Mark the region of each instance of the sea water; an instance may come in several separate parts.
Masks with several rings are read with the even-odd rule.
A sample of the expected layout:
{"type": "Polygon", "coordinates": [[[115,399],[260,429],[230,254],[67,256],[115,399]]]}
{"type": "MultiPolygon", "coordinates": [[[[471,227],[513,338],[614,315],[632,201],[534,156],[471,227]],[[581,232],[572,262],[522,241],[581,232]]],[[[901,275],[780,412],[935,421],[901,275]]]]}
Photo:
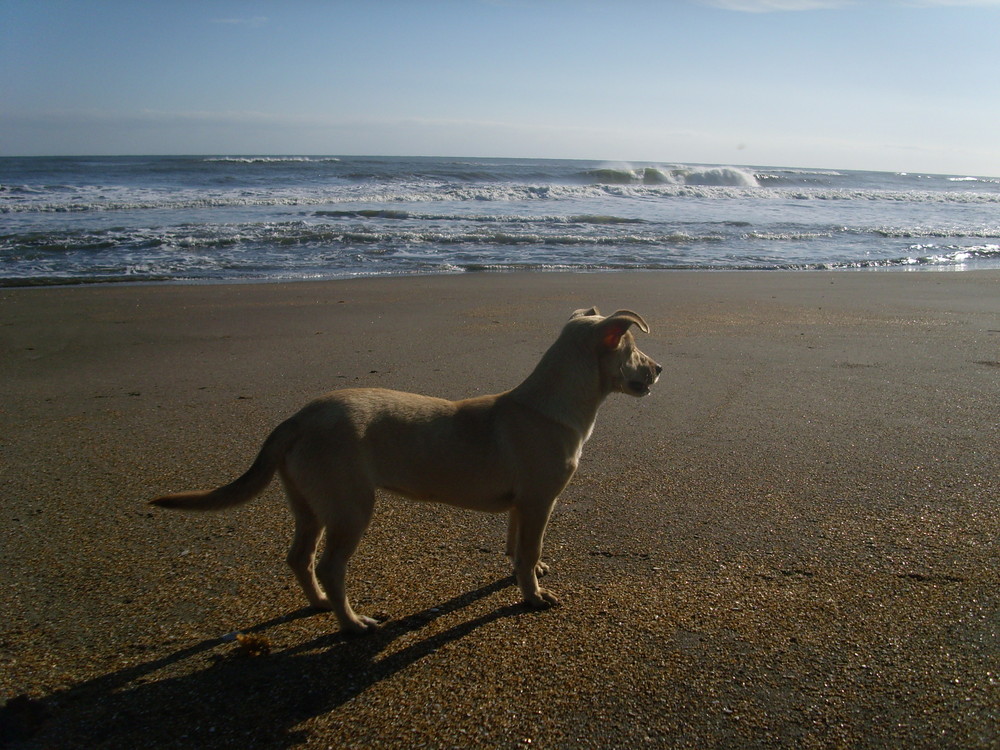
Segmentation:
{"type": "Polygon", "coordinates": [[[364,276],[470,272],[653,269],[942,269],[1000,268],[1000,179],[972,176],[762,167],[517,159],[362,157],[0,157],[0,285],[67,284],[94,282],[222,282],[345,278],[364,276]]]}

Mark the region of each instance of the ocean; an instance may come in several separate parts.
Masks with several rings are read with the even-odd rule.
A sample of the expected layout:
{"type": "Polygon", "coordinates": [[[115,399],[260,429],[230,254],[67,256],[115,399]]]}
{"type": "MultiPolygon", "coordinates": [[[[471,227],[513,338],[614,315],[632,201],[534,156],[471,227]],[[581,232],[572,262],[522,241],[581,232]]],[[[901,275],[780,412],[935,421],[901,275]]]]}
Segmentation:
{"type": "Polygon", "coordinates": [[[738,270],[915,269],[956,270],[1000,267],[1000,179],[973,176],[763,167],[490,158],[156,156],[152,157],[0,157],[0,286],[113,282],[206,283],[332,279],[370,276],[514,271],[734,269],[738,270]]]}

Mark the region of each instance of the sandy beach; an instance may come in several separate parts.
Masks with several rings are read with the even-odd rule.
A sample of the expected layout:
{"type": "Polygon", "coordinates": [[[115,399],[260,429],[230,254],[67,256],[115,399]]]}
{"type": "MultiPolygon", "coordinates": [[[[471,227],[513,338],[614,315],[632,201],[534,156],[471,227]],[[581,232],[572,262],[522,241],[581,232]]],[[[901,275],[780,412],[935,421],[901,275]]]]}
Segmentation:
{"type": "Polygon", "coordinates": [[[2,543],[0,564],[0,744],[16,748],[589,747],[996,748],[1000,742],[1000,271],[953,273],[715,272],[467,275],[286,284],[68,287],[0,290],[2,543]],[[637,310],[652,326],[638,345],[665,368],[648,398],[610,397],[549,527],[544,554],[562,608],[525,611],[502,554],[505,518],[384,498],[347,580],[356,610],[386,621],[374,636],[345,640],[331,615],[309,610],[284,561],[293,526],[277,482],[253,504],[218,515],[190,516],[149,508],[145,500],[166,492],[217,486],[245,470],[270,428],[314,396],[342,386],[379,386],[456,398],[504,390],[523,380],[574,308],[637,310]],[[257,653],[236,635],[252,634],[267,653],[257,653]]]}

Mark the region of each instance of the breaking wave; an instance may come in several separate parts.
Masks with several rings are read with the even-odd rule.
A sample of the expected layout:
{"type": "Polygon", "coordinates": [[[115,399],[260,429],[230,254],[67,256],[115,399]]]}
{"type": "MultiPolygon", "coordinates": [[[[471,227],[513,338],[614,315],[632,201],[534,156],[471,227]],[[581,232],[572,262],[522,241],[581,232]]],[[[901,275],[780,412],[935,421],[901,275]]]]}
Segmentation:
{"type": "Polygon", "coordinates": [[[754,173],[743,169],[732,167],[648,167],[634,168],[630,166],[604,167],[588,170],[583,173],[584,178],[593,184],[604,185],[670,185],[693,186],[720,186],[753,188],[761,186],[754,173]]]}
{"type": "Polygon", "coordinates": [[[289,156],[287,157],[205,157],[203,161],[207,163],[263,164],[279,164],[290,163],[294,164],[313,163],[339,163],[342,159],[335,157],[297,157],[289,156]]]}

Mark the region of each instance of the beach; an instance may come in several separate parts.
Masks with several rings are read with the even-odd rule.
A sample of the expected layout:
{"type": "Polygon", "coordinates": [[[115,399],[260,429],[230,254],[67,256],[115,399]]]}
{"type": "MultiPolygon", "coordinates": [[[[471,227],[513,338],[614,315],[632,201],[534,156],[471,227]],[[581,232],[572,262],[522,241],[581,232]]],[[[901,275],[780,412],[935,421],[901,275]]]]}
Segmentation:
{"type": "Polygon", "coordinates": [[[2,488],[0,566],[0,743],[16,748],[253,747],[996,747],[1000,741],[1000,518],[1000,270],[957,272],[760,272],[484,273],[278,284],[117,285],[0,289],[2,488]],[[638,311],[652,328],[636,340],[665,370],[649,397],[610,396],[551,520],[542,557],[553,569],[543,583],[561,596],[564,606],[536,613],[523,608],[503,553],[505,518],[383,497],[348,575],[354,609],[385,622],[372,637],[345,639],[331,614],[311,612],[284,561],[293,525],[277,482],[253,504],[215,515],[187,515],[151,508],[145,501],[162,493],[218,486],[246,470],[268,431],[310,399],[334,388],[375,385],[456,399],[506,390],[525,378],[575,308],[638,311]]]}

